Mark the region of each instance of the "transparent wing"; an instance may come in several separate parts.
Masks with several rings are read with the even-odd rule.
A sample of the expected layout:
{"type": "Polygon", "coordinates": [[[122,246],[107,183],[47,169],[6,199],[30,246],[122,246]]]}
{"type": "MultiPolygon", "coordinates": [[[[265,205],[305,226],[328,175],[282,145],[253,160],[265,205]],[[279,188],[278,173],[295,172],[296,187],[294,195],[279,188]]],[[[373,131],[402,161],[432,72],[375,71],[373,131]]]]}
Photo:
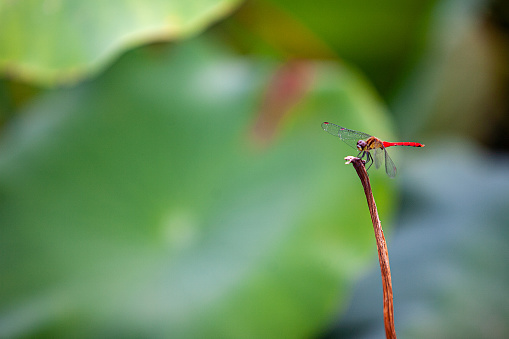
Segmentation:
{"type": "Polygon", "coordinates": [[[371,135],[364,133],[348,129],[332,123],[325,122],[320,126],[326,131],[330,134],[338,137],[352,148],[357,149],[357,142],[360,140],[365,140],[371,136],[371,135]]]}
{"type": "Polygon", "coordinates": [[[385,165],[386,173],[387,173],[389,177],[394,178],[396,175],[397,171],[396,167],[394,163],[387,152],[385,148],[383,148],[383,152],[385,153],[385,165]]]}
{"type": "Polygon", "coordinates": [[[384,152],[386,153],[385,149],[381,148],[374,148],[376,149],[372,149],[368,152],[370,152],[373,158],[375,167],[376,169],[380,168],[381,164],[383,163],[384,157],[384,152]]]}

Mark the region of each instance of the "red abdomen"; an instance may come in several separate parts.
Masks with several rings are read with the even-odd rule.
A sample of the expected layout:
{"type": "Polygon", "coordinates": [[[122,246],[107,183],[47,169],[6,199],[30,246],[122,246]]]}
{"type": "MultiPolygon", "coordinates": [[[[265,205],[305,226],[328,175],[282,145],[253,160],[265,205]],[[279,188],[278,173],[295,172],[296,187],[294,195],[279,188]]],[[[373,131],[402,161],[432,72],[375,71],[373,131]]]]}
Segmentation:
{"type": "Polygon", "coordinates": [[[399,146],[403,146],[420,147],[424,147],[425,145],[420,143],[414,142],[389,142],[383,141],[383,145],[384,147],[399,146]]]}

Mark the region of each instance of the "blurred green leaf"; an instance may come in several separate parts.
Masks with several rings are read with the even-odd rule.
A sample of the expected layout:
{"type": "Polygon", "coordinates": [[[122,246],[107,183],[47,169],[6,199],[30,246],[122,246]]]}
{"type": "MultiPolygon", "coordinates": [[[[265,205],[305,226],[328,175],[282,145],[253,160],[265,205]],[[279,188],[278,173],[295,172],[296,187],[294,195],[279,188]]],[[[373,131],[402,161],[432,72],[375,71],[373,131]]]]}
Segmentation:
{"type": "MultiPolygon", "coordinates": [[[[308,337],[320,331],[347,298],[351,283],[369,262],[376,264],[376,250],[370,218],[360,183],[352,167],[344,165],[343,157],[356,152],[321,130],[321,121],[331,121],[369,132],[376,130],[388,138],[388,124],[381,104],[361,77],[343,66],[324,63],[304,63],[306,89],[279,121],[267,125],[274,130],[270,137],[255,129],[267,108],[260,98],[270,97],[270,85],[280,70],[278,65],[234,58],[203,40],[193,40],[182,45],[145,47],[128,53],[101,77],[75,88],[52,92],[36,101],[8,127],[0,143],[0,247],[2,251],[0,258],[0,337],[35,335],[70,337],[122,336],[195,338],[284,337],[308,337]]],[[[371,172],[380,211],[389,211],[392,191],[385,183],[385,173],[371,172]]]]}
{"type": "Polygon", "coordinates": [[[186,37],[202,30],[211,23],[224,16],[239,4],[240,0],[204,0],[170,1],[159,0],[143,1],[59,1],[55,0],[45,1],[30,0],[26,1],[0,1],[0,72],[9,73],[29,81],[42,84],[52,84],[56,82],[74,82],[103,68],[108,63],[129,48],[150,42],[186,37]]]}
{"type": "Polygon", "coordinates": [[[426,21],[437,0],[390,0],[381,2],[376,0],[360,1],[338,0],[334,1],[322,0],[315,1],[299,0],[261,0],[248,2],[229,22],[233,20],[232,34],[240,46],[249,51],[268,51],[285,57],[312,58],[331,58],[338,56],[363,70],[379,90],[386,94],[391,94],[399,83],[404,73],[419,55],[423,44],[426,21]]]}

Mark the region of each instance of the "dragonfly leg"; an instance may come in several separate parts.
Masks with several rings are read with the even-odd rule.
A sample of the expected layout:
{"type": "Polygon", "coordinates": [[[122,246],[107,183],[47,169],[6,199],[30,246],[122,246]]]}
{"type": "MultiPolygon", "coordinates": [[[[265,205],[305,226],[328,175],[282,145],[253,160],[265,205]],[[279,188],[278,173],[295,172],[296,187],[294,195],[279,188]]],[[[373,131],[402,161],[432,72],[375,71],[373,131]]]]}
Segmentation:
{"type": "Polygon", "coordinates": [[[366,169],[366,171],[369,170],[373,163],[374,162],[372,157],[370,153],[369,152],[365,152],[367,156],[367,159],[366,164],[370,163],[369,164],[369,165],[366,169]]]}
{"type": "Polygon", "coordinates": [[[365,162],[365,166],[368,165],[366,169],[367,171],[371,167],[374,161],[372,156],[371,156],[370,152],[366,151],[362,151],[356,156],[361,159],[366,158],[365,162]]]}

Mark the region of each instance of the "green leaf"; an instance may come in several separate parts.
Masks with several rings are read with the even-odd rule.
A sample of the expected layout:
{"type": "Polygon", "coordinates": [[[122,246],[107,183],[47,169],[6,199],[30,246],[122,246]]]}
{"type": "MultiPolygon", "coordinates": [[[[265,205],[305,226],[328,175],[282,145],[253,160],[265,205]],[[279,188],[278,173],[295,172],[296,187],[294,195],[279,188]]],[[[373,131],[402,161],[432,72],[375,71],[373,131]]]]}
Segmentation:
{"type": "Polygon", "coordinates": [[[391,98],[393,89],[401,80],[404,73],[420,54],[425,32],[424,27],[432,9],[437,0],[416,0],[412,1],[398,0],[378,1],[374,0],[362,1],[338,0],[334,1],[324,0],[311,1],[305,0],[268,0],[248,2],[241,9],[239,15],[233,16],[234,26],[232,32],[242,48],[264,53],[268,51],[276,54],[294,58],[331,58],[338,56],[362,69],[379,90],[383,91],[391,98]]]}
{"type": "MultiPolygon", "coordinates": [[[[271,98],[271,83],[282,74],[278,65],[234,58],[201,40],[179,45],[142,48],[130,52],[101,77],[76,88],[55,91],[35,101],[8,129],[0,142],[0,247],[2,251],[0,258],[0,336],[38,335],[72,337],[124,336],[193,338],[286,337],[308,337],[319,332],[348,297],[350,285],[367,264],[376,265],[376,250],[371,223],[362,188],[353,168],[344,164],[344,157],[356,152],[320,129],[321,121],[343,122],[352,128],[383,133],[388,130],[382,107],[365,82],[348,68],[329,63],[303,63],[303,91],[277,123],[269,123],[262,134],[258,128],[261,117],[275,107],[260,98],[271,98]]],[[[380,211],[389,210],[391,193],[384,173],[373,171],[371,176],[380,211]]]]}
{"type": "Polygon", "coordinates": [[[2,1],[0,5],[0,71],[14,75],[28,81],[46,85],[64,82],[74,82],[101,70],[120,54],[131,47],[150,42],[183,38],[202,30],[213,22],[223,17],[239,4],[240,0],[205,0],[171,1],[158,0],[144,1],[135,0],[127,1],[63,1],[54,0],[45,1],[30,0],[26,1],[2,1]]]}

